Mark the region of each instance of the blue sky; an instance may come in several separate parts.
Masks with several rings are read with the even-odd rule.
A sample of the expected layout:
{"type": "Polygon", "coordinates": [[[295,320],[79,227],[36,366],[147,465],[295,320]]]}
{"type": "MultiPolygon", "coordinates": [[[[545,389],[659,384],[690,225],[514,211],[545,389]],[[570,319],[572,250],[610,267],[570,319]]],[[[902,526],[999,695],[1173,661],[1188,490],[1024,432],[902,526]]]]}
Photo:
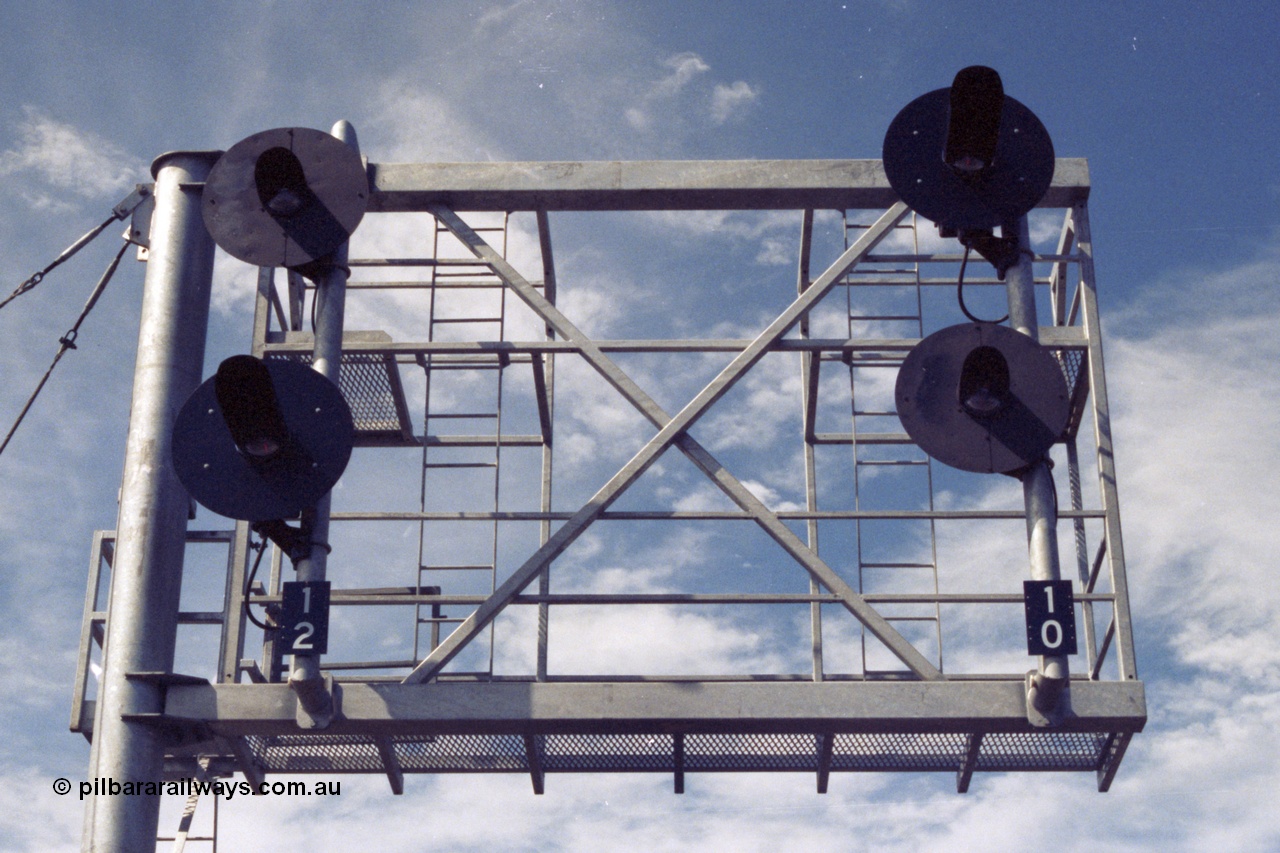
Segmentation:
{"type": "MultiPolygon", "coordinates": [[[[224,148],[262,128],[353,121],[371,161],[800,158],[875,158],[894,113],[968,64],[989,64],[1050,129],[1059,156],[1088,157],[1093,185],[1090,201],[1141,675],[1147,683],[1151,723],[1134,741],[1111,793],[1099,796],[1086,775],[980,776],[967,796],[951,793],[949,779],[839,775],[821,798],[806,776],[694,776],[682,798],[660,777],[552,777],[539,798],[523,776],[410,778],[406,796],[392,799],[383,779],[344,778],[341,804],[325,814],[302,802],[232,802],[221,811],[227,849],[338,850],[363,840],[379,849],[812,849],[1021,850],[1051,837],[1063,849],[1264,850],[1280,847],[1280,823],[1269,803],[1280,784],[1274,733],[1280,722],[1280,597],[1274,581],[1280,511],[1274,475],[1280,442],[1276,280],[1280,280],[1279,14],[1271,3],[981,3],[849,0],[843,3],[209,3],[205,4],[7,3],[0,40],[0,289],[6,294],[104,216],[163,150],[224,148]]],[[[143,267],[127,260],[0,463],[0,850],[78,849],[80,804],[50,793],[53,777],[83,778],[88,746],[65,730],[91,531],[114,526],[143,267]]],[[[792,269],[767,263],[772,240],[794,241],[794,224],[736,217],[695,219],[680,232],[660,221],[620,222],[598,233],[571,217],[555,220],[566,314],[602,338],[697,324],[634,294],[645,285],[676,299],[671,277],[703,254],[754,263],[761,282],[788,282],[792,269]],[[626,253],[633,236],[664,248],[661,256],[626,253]]],[[[7,430],[114,249],[116,228],[0,314],[0,425],[7,430]]],[[[243,350],[249,333],[244,270],[220,257],[209,360],[243,350]]],[[[741,328],[761,327],[787,298],[762,296],[715,267],[698,271],[708,290],[742,300],[741,328]]],[[[584,383],[581,422],[618,423],[617,436],[643,433],[612,397],[584,383]]],[[[759,638],[734,626],[700,624],[719,655],[760,658],[759,638]]],[[[692,391],[677,379],[661,384],[662,362],[635,366],[675,406],[692,391]]],[[[764,483],[771,472],[725,438],[724,455],[764,483]]],[[[566,483],[565,500],[599,482],[592,467],[566,483]]],[[[646,568],[611,555],[619,570],[646,568]]]]}

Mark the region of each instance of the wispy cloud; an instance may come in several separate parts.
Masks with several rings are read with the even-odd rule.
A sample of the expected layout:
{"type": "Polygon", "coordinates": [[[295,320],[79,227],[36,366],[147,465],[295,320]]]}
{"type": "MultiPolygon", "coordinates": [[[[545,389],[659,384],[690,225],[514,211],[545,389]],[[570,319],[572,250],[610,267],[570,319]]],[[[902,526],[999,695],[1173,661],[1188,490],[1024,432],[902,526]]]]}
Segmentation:
{"type": "Polygon", "coordinates": [[[57,120],[36,107],[23,107],[23,117],[16,127],[17,144],[0,154],[0,175],[22,177],[25,185],[21,191],[29,204],[38,209],[61,211],[71,208],[67,196],[80,200],[116,194],[146,176],[138,161],[117,145],[93,133],[57,120]]]}
{"type": "Polygon", "coordinates": [[[671,70],[666,76],[655,82],[641,98],[639,103],[625,111],[627,122],[636,130],[648,130],[654,121],[653,113],[680,94],[694,78],[709,71],[710,67],[695,53],[681,53],[667,59],[661,64],[671,70]]]}
{"type": "Polygon", "coordinates": [[[627,122],[636,131],[667,130],[671,124],[687,121],[703,124],[722,125],[743,115],[759,97],[761,90],[740,79],[731,83],[715,82],[708,92],[706,76],[712,71],[711,66],[696,53],[686,52],[669,57],[661,63],[669,73],[651,84],[635,103],[623,112],[627,122]]]}
{"type": "Polygon", "coordinates": [[[759,87],[753,87],[744,81],[739,80],[730,85],[716,84],[712,92],[711,117],[715,124],[722,124],[745,113],[748,108],[758,99],[760,92],[759,87]]]}

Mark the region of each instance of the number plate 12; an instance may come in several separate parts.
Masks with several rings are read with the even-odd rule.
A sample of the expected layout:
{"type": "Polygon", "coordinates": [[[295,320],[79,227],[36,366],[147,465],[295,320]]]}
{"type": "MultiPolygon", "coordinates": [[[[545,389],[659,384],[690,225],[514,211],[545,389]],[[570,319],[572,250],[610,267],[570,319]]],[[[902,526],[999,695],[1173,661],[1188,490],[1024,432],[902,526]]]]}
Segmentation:
{"type": "Polygon", "coordinates": [[[1028,655],[1053,656],[1075,655],[1077,651],[1075,624],[1074,601],[1071,580],[1058,581],[1023,581],[1027,632],[1028,655]]]}
{"type": "Polygon", "coordinates": [[[282,604],[280,637],[284,652],[300,655],[318,655],[327,653],[327,640],[329,621],[330,581],[311,581],[307,582],[286,582],[282,584],[282,604]]]}

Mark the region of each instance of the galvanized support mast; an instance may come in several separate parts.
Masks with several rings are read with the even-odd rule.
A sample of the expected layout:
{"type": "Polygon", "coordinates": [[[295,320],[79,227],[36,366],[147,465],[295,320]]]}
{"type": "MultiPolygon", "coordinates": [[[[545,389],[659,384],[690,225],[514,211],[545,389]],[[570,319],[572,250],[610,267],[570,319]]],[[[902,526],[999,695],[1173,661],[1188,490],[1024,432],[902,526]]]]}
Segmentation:
{"type": "MultiPolygon", "coordinates": [[[[1060,581],[1057,529],[1057,504],[1054,481],[1049,462],[1047,457],[1032,464],[1022,476],[1027,522],[1031,580],[1060,581]]],[[[1010,323],[1013,328],[1039,342],[1039,333],[1028,219],[1023,215],[1018,222],[1018,262],[1006,273],[1010,323]]],[[[1029,718],[1041,718],[1052,724],[1059,722],[1064,711],[1063,693],[1069,679],[1068,658],[1062,655],[1041,656],[1039,670],[1029,675],[1027,694],[1029,718]]]]}
{"type": "MultiPolygon", "coordinates": [[[[315,331],[312,368],[337,385],[339,381],[347,279],[351,273],[348,266],[348,245],[345,241],[333,254],[328,268],[317,280],[315,294],[315,331]]],[[[299,698],[298,724],[311,728],[325,728],[332,719],[334,711],[331,678],[327,681],[321,673],[319,655],[294,655],[289,682],[299,698]]],[[[310,555],[296,563],[297,580],[301,582],[318,582],[326,579],[331,498],[327,492],[316,504],[311,527],[310,555]]],[[[359,154],[359,146],[355,130],[349,122],[338,121],[330,133],[359,154]]]]}
{"type": "MultiPolygon", "coordinates": [[[[189,500],[173,469],[169,452],[174,418],[185,399],[199,385],[203,364],[215,245],[202,222],[199,189],[220,151],[164,154],[153,163],[156,202],[144,288],[130,422],[124,466],[102,676],[97,707],[88,778],[143,783],[161,780],[166,747],[164,731],[151,723],[164,712],[166,677],[172,673],[189,500]]],[[[160,799],[158,795],[98,795],[90,797],[86,809],[82,845],[85,851],[132,851],[154,849],[160,799]]]]}

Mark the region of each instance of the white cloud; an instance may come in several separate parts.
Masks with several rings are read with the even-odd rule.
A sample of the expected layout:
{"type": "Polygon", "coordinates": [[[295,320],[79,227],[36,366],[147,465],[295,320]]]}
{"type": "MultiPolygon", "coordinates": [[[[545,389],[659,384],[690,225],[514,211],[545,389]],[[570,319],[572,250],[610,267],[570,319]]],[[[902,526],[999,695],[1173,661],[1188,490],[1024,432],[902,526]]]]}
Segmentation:
{"type": "MultiPolygon", "coordinates": [[[[736,505],[717,487],[709,481],[676,499],[672,507],[678,511],[724,511],[737,509],[736,505]]],[[[784,512],[797,510],[803,508],[798,504],[789,500],[785,500],[777,490],[756,480],[744,479],[741,484],[771,510],[775,512],[784,512]]]]}
{"type": "Polygon", "coordinates": [[[636,130],[647,130],[651,128],[654,118],[653,111],[662,109],[679,95],[696,77],[709,71],[710,67],[695,53],[680,53],[666,59],[661,64],[671,72],[652,84],[642,96],[637,104],[625,110],[624,114],[629,124],[636,130]]]}
{"type": "Polygon", "coordinates": [[[653,83],[640,99],[639,103],[627,109],[624,114],[629,124],[636,130],[648,130],[652,126],[654,109],[660,109],[683,91],[694,78],[709,71],[710,67],[696,53],[679,53],[663,61],[662,65],[671,71],[666,76],[653,83]]]}
{"type": "Polygon", "coordinates": [[[627,123],[636,131],[660,130],[668,132],[684,123],[719,126],[742,117],[759,98],[761,89],[742,80],[712,83],[708,78],[711,68],[697,53],[685,52],[667,58],[662,64],[669,73],[652,83],[624,112],[627,123]]]}
{"type": "Polygon", "coordinates": [[[78,799],[78,774],[67,774],[73,785],[72,793],[62,796],[54,795],[50,789],[54,778],[38,767],[9,767],[0,771],[0,835],[4,839],[4,848],[15,853],[79,849],[80,823],[83,805],[78,799]]]}
{"type": "Polygon", "coordinates": [[[38,182],[32,187],[24,188],[23,192],[29,203],[38,209],[50,209],[56,212],[68,209],[66,193],[83,200],[120,193],[133,183],[147,177],[142,165],[116,144],[93,133],[53,118],[35,107],[23,107],[23,118],[16,127],[17,144],[0,154],[0,175],[21,177],[38,182]]]}
{"type": "Polygon", "coordinates": [[[710,70],[710,66],[705,63],[700,56],[694,53],[682,53],[671,57],[663,62],[664,67],[671,69],[671,74],[656,83],[651,92],[651,96],[657,98],[665,98],[674,96],[687,86],[695,77],[710,70]]]}
{"type": "Polygon", "coordinates": [[[760,92],[758,88],[753,87],[744,81],[739,80],[730,85],[718,84],[714,87],[712,95],[711,116],[714,123],[721,124],[742,114],[752,104],[758,99],[760,92]]]}
{"type": "Polygon", "coordinates": [[[499,143],[468,112],[449,99],[407,78],[397,77],[382,82],[372,95],[371,114],[360,131],[365,137],[379,140],[377,155],[382,162],[479,161],[508,159],[499,143]]]}
{"type": "Polygon", "coordinates": [[[1117,427],[1117,463],[1126,506],[1127,548],[1137,605],[1145,611],[1176,616],[1179,632],[1188,630],[1188,614],[1217,625],[1214,634],[1262,637],[1280,623],[1280,595],[1274,581],[1274,555],[1280,548],[1280,531],[1271,520],[1280,516],[1280,500],[1268,471],[1279,461],[1280,417],[1273,402],[1280,397],[1280,382],[1273,366],[1280,358],[1280,342],[1273,332],[1280,317],[1274,306],[1250,303],[1250,294],[1267,292],[1280,274],[1280,263],[1273,258],[1201,278],[1160,283],[1161,297],[1190,310],[1180,318],[1156,318],[1162,326],[1145,334],[1142,328],[1153,319],[1138,309],[1111,319],[1112,338],[1107,349],[1117,427]],[[1130,509],[1135,491],[1151,503],[1130,509]]]}
{"type": "Polygon", "coordinates": [[[697,434],[706,436],[706,444],[713,451],[741,448],[763,451],[767,448],[774,448],[785,435],[795,436],[799,434],[799,392],[801,379],[798,359],[774,356],[763,359],[741,378],[727,396],[710,409],[694,429],[697,434]]]}

